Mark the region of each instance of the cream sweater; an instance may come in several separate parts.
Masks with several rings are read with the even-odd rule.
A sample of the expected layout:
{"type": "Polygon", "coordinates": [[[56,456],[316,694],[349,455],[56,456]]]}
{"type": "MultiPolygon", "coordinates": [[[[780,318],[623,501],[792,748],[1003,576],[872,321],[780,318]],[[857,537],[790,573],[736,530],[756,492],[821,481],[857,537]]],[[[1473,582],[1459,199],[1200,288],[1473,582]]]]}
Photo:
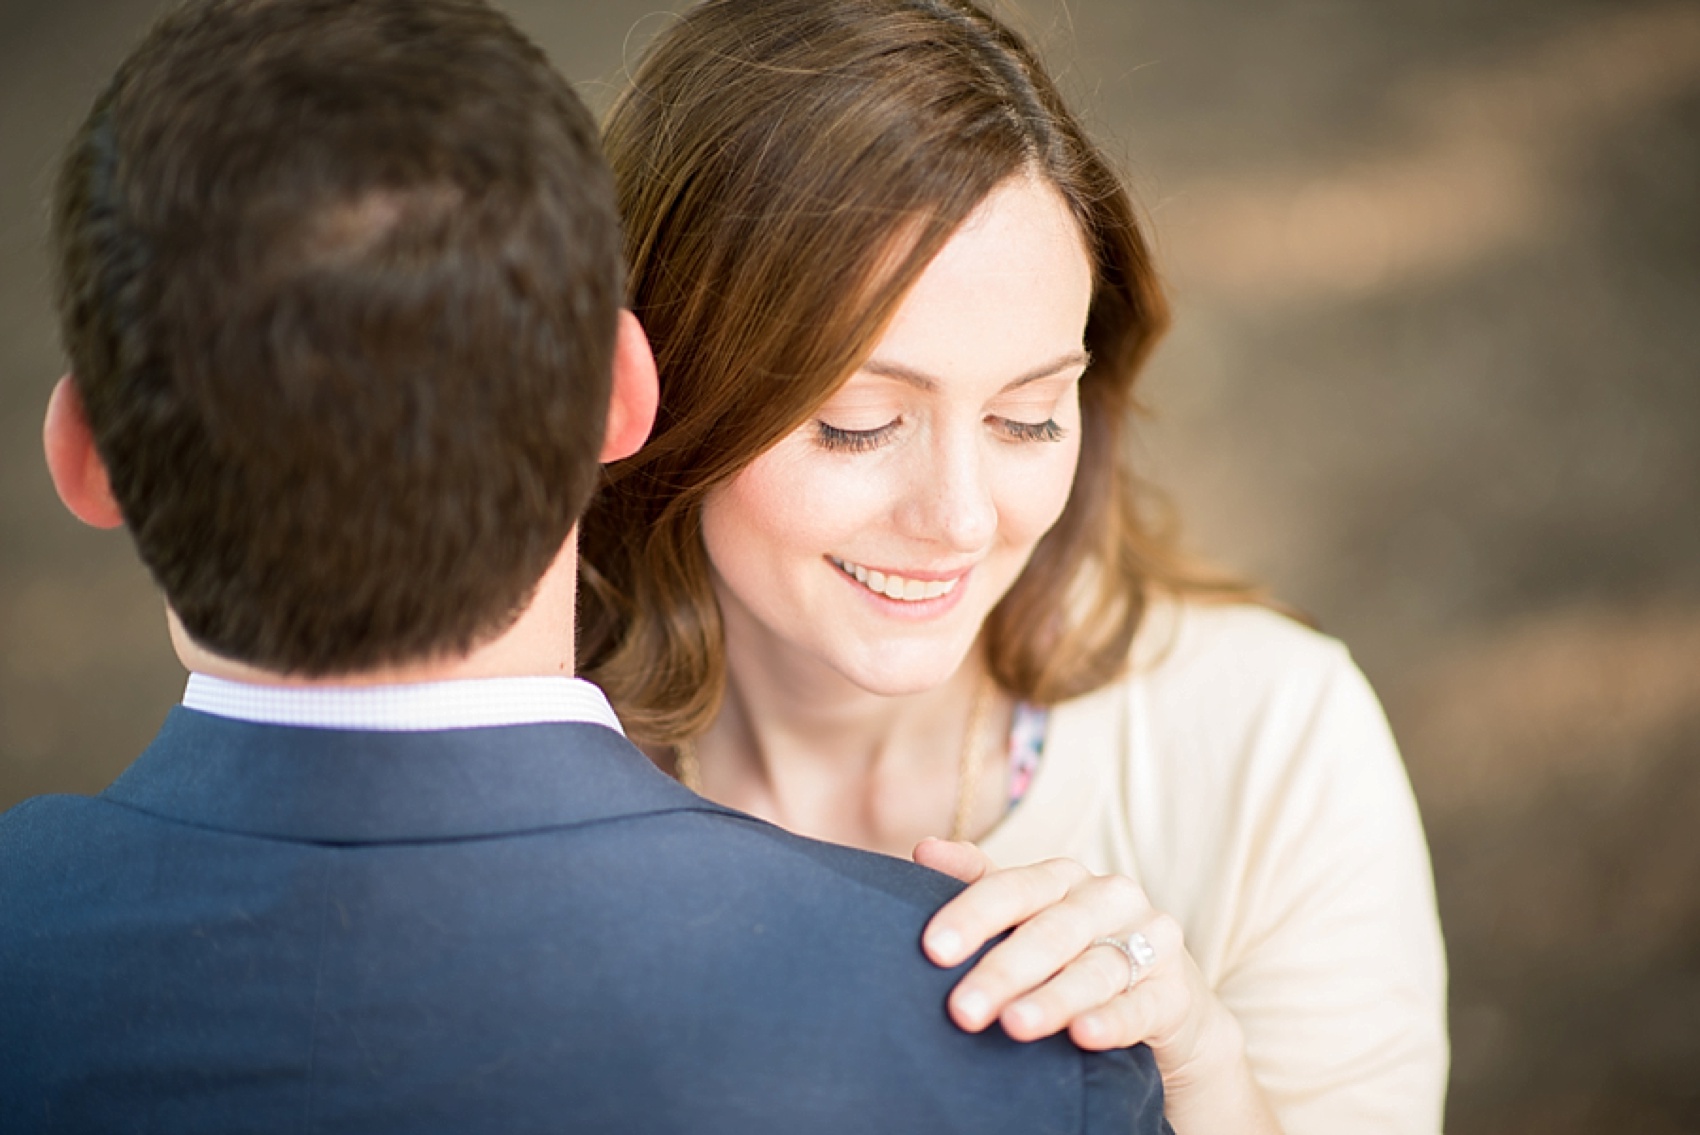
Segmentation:
{"type": "Polygon", "coordinates": [[[1029,793],[981,845],[1002,866],[1067,855],[1098,872],[1118,872],[1141,882],[1154,904],[1178,919],[1199,969],[1244,1029],[1252,1068],[1288,1135],[1438,1134],[1448,1061],[1445,1021],[1445,964],[1427,851],[1411,789],[1383,714],[1367,683],[1340,644],[1259,607],[1163,604],[1152,609],[1137,639],[1130,677],[1053,710],[1043,759],[1029,793]]]}

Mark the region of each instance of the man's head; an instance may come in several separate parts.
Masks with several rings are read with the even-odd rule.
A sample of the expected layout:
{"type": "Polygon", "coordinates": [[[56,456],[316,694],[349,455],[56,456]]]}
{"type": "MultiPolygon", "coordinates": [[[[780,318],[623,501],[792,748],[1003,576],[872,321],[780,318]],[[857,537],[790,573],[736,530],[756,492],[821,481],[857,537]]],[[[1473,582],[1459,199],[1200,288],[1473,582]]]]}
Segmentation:
{"type": "Polygon", "coordinates": [[[481,0],[194,0],[162,21],[122,66],[76,137],[62,170],[54,211],[61,325],[75,378],[57,392],[47,428],[50,465],[68,505],[91,522],[122,519],[187,633],[216,654],[270,671],[324,677],[462,653],[508,628],[560,552],[595,483],[598,461],[635,446],[632,423],[609,411],[610,371],[636,329],[621,311],[620,244],[613,195],[589,114],[532,43],[481,0]]]}

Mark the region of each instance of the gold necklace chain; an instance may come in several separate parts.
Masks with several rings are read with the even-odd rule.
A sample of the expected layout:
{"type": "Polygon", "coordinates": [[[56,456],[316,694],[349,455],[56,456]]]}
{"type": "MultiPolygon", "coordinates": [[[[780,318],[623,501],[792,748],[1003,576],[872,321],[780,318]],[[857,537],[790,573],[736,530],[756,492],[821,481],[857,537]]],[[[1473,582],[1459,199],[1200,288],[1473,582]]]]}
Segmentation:
{"type": "Polygon", "coordinates": [[[978,682],[972,699],[965,733],[959,756],[956,799],[952,823],[948,837],[952,842],[970,838],[970,828],[977,799],[984,748],[979,742],[986,714],[992,699],[993,684],[987,676],[978,682]]]}
{"type": "MultiPolygon", "coordinates": [[[[982,679],[976,687],[959,756],[954,810],[948,838],[956,842],[969,838],[983,762],[983,747],[978,741],[991,700],[993,684],[989,679],[982,679]]],[[[694,738],[674,744],[674,771],[676,779],[688,789],[702,796],[703,788],[700,762],[694,738]]]]}

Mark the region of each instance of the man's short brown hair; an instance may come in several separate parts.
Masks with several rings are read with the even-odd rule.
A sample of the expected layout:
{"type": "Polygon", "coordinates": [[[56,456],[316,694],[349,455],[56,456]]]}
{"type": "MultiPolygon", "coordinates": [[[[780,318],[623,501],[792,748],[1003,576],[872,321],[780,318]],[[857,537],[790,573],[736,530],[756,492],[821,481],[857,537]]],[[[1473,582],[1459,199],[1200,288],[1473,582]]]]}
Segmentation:
{"type": "Polygon", "coordinates": [[[99,98],[68,153],[55,197],[55,231],[62,333],[102,459],[137,548],[190,635],[219,654],[273,670],[321,677],[461,652],[509,626],[558,552],[596,482],[622,281],[617,217],[592,118],[539,51],[504,17],[478,0],[195,0],[158,23],[99,98]]]}

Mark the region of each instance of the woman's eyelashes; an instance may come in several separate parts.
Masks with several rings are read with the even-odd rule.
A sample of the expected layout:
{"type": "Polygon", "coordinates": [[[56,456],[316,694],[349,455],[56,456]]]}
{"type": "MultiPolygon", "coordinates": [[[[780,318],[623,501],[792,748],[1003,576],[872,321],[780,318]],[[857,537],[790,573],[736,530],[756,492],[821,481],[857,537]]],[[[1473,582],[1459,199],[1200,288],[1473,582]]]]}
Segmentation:
{"type": "Polygon", "coordinates": [[[1001,418],[996,420],[1003,431],[1011,440],[1020,441],[1055,442],[1061,441],[1066,435],[1066,430],[1053,419],[1037,423],[1031,423],[1001,418]]]}
{"type": "Polygon", "coordinates": [[[820,420],[815,421],[816,439],[822,448],[833,451],[853,453],[865,452],[879,447],[895,433],[902,420],[898,418],[876,428],[864,430],[841,429],[820,420]]]}
{"type": "MultiPolygon", "coordinates": [[[[857,430],[840,428],[821,420],[815,420],[815,441],[823,448],[835,452],[857,453],[871,451],[885,444],[895,435],[903,423],[903,418],[896,418],[883,425],[871,429],[857,430]]],[[[1034,423],[989,415],[987,422],[1007,440],[1018,442],[1059,442],[1067,436],[1067,431],[1053,419],[1034,423]]]]}

